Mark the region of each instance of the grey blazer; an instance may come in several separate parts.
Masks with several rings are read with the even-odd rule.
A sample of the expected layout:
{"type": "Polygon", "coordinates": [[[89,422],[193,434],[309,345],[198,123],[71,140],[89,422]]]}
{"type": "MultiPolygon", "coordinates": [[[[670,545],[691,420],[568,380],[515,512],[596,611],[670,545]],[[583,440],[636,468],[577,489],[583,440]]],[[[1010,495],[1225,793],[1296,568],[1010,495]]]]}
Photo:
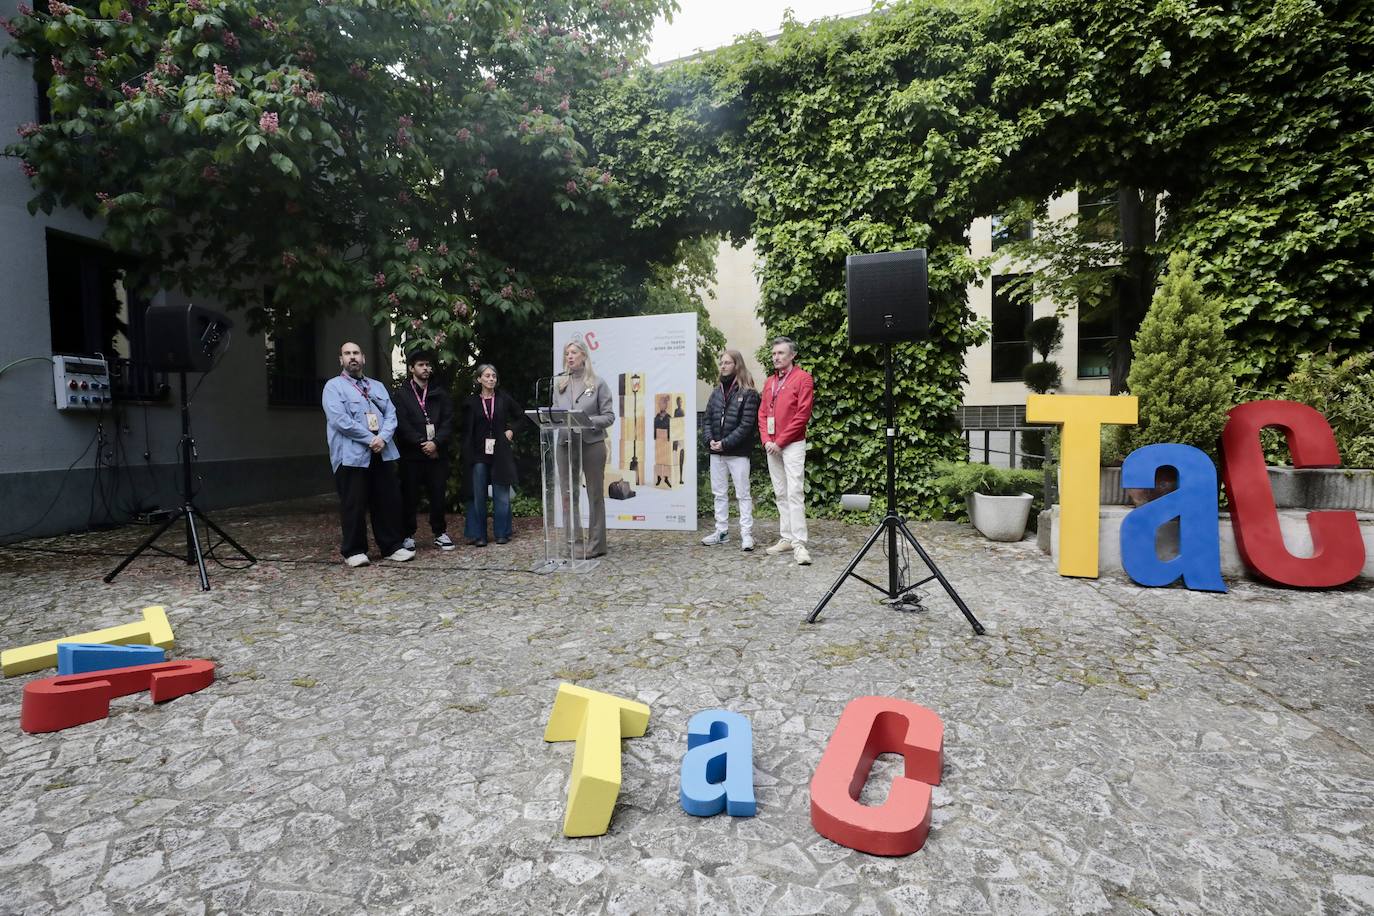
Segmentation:
{"type": "Polygon", "coordinates": [[[554,406],[581,411],[587,414],[594,428],[582,430],[581,441],[589,443],[604,441],[607,435],[606,430],[616,421],[613,397],[606,381],[599,376],[594,387],[588,390],[580,378],[570,378],[567,388],[562,392],[554,390],[554,406]]]}

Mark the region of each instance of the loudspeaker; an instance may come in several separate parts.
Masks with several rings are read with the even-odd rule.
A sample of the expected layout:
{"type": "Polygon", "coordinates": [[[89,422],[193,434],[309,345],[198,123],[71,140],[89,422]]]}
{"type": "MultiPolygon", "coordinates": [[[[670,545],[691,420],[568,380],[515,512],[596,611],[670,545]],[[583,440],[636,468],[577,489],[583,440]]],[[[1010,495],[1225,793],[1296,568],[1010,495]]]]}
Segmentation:
{"type": "Polygon", "coordinates": [[[144,336],[148,365],[155,370],[181,372],[206,372],[210,370],[223,347],[227,345],[228,332],[233,323],[222,314],[203,307],[188,304],[184,306],[156,305],[146,308],[144,323],[144,336]]]}
{"type": "Polygon", "coordinates": [[[888,343],[923,339],[929,335],[929,324],[926,250],[912,250],[848,256],[846,260],[846,287],[849,317],[849,337],[852,344],[888,343]]]}

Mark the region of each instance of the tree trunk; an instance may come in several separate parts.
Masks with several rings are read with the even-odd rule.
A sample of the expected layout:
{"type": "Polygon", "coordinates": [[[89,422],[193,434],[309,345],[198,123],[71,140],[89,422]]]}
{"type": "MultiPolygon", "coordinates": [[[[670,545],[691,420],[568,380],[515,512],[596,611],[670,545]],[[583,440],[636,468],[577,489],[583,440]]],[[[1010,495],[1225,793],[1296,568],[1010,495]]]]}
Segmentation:
{"type": "Polygon", "coordinates": [[[1118,195],[1124,274],[1117,288],[1118,305],[1113,318],[1113,333],[1116,339],[1111,361],[1110,390],[1112,394],[1123,393],[1132,360],[1132,342],[1148,309],[1154,290],[1155,280],[1149,248],[1156,240],[1157,194],[1151,190],[1120,186],[1118,195]]]}

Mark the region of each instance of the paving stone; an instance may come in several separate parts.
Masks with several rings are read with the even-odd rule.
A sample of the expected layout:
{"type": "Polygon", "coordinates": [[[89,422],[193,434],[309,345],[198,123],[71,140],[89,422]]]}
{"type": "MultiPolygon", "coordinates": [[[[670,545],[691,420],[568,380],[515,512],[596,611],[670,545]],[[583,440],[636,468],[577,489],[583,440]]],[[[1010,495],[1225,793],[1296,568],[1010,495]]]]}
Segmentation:
{"type": "MultiPolygon", "coordinates": [[[[0,833],[6,912],[295,913],[874,913],[1354,913],[1374,908],[1374,595],[1367,587],[1308,594],[1239,581],[1226,596],[1137,587],[1121,578],[1064,580],[1032,544],[993,544],[952,523],[913,527],[990,632],[976,638],[938,587],[923,586],[924,610],[896,614],[857,582],[843,587],[814,626],[802,621],[869,532],[856,526],[817,521],[813,566],[699,546],[688,533],[611,532],[611,555],[590,575],[533,576],[539,528],[522,519],[512,544],[443,554],[424,547],[415,562],[346,569],[336,561],[336,507],[325,499],[222,513],[219,520],[264,560],[247,571],[211,567],[213,590],[202,594],[184,565],[166,557],[140,560],[110,586],[99,581],[110,561],[138,541],[134,528],[21,544],[79,555],[0,550],[0,645],[17,645],[131,619],[146,604],[166,605],[178,639],[172,657],[216,659],[219,679],[207,690],[153,707],[145,696],[117,699],[109,719],[50,735],[11,734],[0,757],[8,829],[0,833]],[[817,836],[809,822],[809,781],[845,703],[868,693],[906,698],[937,711],[946,723],[946,770],[933,792],[932,835],[921,853],[896,859],[865,856],[817,836]],[[573,746],[541,740],[556,686],[565,680],[650,704],[647,735],[623,742],[622,791],[608,835],[569,840],[560,831],[573,746]],[[751,717],[759,816],[692,818],[679,808],[676,784],[690,716],[716,706],[751,717]]],[[[883,754],[861,792],[865,803],[880,804],[903,764],[883,754]]],[[[37,675],[0,680],[0,716],[17,721],[22,686],[37,675]]]]}

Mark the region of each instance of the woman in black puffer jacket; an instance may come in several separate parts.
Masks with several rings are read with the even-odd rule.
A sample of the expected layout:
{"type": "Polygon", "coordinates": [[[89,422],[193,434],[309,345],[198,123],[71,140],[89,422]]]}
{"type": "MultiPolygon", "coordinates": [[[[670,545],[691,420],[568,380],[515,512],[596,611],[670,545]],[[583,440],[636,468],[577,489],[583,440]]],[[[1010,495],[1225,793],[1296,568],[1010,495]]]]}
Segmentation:
{"type": "Polygon", "coordinates": [[[760,398],[740,351],[726,349],[719,358],[720,382],[708,400],[701,438],[710,456],[710,471],[715,514],[715,530],[701,541],[707,545],[722,544],[728,539],[728,483],[733,480],[740,516],[741,550],[752,551],[754,546],[752,535],[753,503],[749,487],[750,455],[755,445],[760,398]]]}

